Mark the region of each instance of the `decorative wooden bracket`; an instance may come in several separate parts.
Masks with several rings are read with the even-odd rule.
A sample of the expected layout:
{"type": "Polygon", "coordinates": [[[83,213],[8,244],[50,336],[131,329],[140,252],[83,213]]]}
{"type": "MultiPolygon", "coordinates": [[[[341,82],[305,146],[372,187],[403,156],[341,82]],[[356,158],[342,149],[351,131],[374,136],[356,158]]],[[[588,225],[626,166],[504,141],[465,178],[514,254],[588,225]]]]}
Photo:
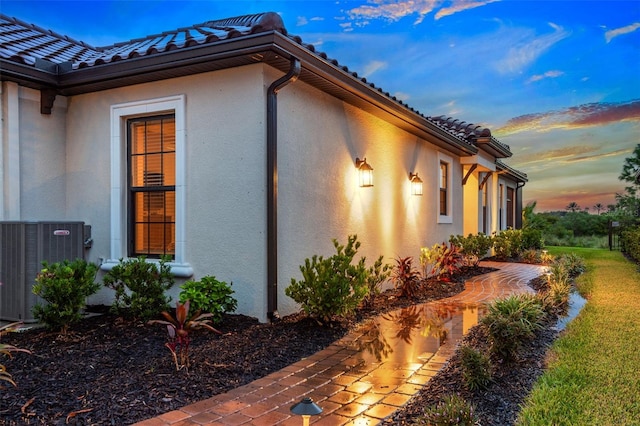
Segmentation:
{"type": "Polygon", "coordinates": [[[477,164],[473,164],[468,171],[464,177],[462,181],[462,182],[463,187],[466,183],[469,177],[477,167],[477,164]]]}
{"type": "Polygon", "coordinates": [[[484,186],[489,178],[489,177],[494,173],[490,171],[488,172],[487,172],[479,186],[479,190],[481,190],[485,187],[484,186]]]}
{"type": "Polygon", "coordinates": [[[51,115],[52,109],[57,93],[54,89],[41,89],[41,106],[40,110],[41,114],[51,115]]]}

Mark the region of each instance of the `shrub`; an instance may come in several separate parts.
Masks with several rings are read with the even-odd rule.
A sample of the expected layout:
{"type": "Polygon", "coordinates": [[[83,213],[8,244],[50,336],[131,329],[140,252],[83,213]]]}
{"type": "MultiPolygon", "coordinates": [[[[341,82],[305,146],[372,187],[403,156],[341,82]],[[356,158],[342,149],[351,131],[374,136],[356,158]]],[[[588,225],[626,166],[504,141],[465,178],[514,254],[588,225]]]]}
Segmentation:
{"type": "Polygon", "coordinates": [[[574,253],[567,253],[569,254],[564,254],[556,261],[562,264],[570,278],[574,278],[586,271],[586,265],[584,259],[574,253]]]}
{"type": "Polygon", "coordinates": [[[482,258],[486,256],[488,251],[492,248],[493,242],[491,237],[481,233],[474,235],[470,234],[466,237],[462,236],[463,235],[450,236],[449,242],[459,248],[460,252],[464,257],[465,263],[468,266],[476,266],[482,258]]]}
{"type": "Polygon", "coordinates": [[[189,317],[190,304],[188,300],[184,303],[176,302],[175,317],[166,311],[161,313],[165,320],[151,320],[147,324],[159,324],[166,325],[168,333],[169,340],[165,345],[171,352],[177,371],[183,368],[189,369],[190,363],[188,355],[188,351],[191,340],[191,336],[193,331],[200,328],[204,328],[222,335],[222,333],[210,325],[211,320],[209,318],[213,317],[213,313],[207,313],[201,314],[199,310],[189,317]]]}
{"type": "Polygon", "coordinates": [[[488,313],[480,322],[487,329],[492,353],[505,361],[514,359],[523,342],[534,337],[536,331],[541,329],[545,314],[541,300],[533,295],[523,294],[525,295],[514,295],[493,301],[488,307],[488,313]]]}
{"type": "Polygon", "coordinates": [[[640,262],[640,227],[632,227],[621,232],[620,238],[620,242],[621,250],[637,262],[640,262]]]}
{"type": "Polygon", "coordinates": [[[411,257],[407,257],[403,258],[399,257],[396,260],[396,264],[392,274],[392,279],[396,288],[400,290],[401,296],[412,299],[418,291],[420,286],[420,273],[412,266],[413,258],[411,257]]]}
{"type": "Polygon", "coordinates": [[[65,260],[61,262],[53,263],[43,262],[43,268],[37,275],[32,289],[33,293],[43,298],[48,303],[35,305],[32,310],[35,318],[50,328],[61,329],[64,333],[70,324],[77,322],[82,318],[81,310],[86,306],[86,298],[99,290],[100,284],[94,281],[98,268],[96,264],[86,262],[83,258],[72,261],[65,260]]]}
{"type": "Polygon", "coordinates": [[[105,274],[103,281],[105,286],[116,291],[114,303],[111,308],[116,314],[125,316],[145,322],[157,316],[162,312],[168,310],[170,297],[165,296],[165,291],[173,286],[174,280],[166,259],[161,259],[159,263],[148,262],[142,257],[120,261],[112,270],[105,274]]]}
{"type": "Polygon", "coordinates": [[[427,409],[423,417],[419,418],[417,423],[418,425],[441,426],[458,425],[471,426],[477,424],[477,419],[474,413],[475,410],[473,406],[461,397],[457,395],[447,395],[436,405],[427,409]]]}
{"type": "Polygon", "coordinates": [[[521,242],[520,246],[521,250],[542,250],[544,247],[544,241],[542,235],[542,231],[537,229],[526,228],[521,231],[521,242]]]}
{"type": "Polygon", "coordinates": [[[475,349],[468,346],[462,346],[460,349],[460,354],[462,373],[463,378],[466,385],[471,391],[486,389],[492,381],[492,372],[490,360],[488,356],[475,349]]]}
{"type": "Polygon", "coordinates": [[[237,307],[237,301],[232,295],[234,292],[231,288],[232,283],[228,285],[226,282],[217,280],[214,276],[204,276],[198,281],[191,280],[184,283],[181,287],[181,291],[179,295],[179,301],[183,304],[189,301],[190,305],[193,310],[212,314],[213,322],[218,324],[222,319],[222,315],[229,312],[234,312],[237,307]]]}
{"type": "Polygon", "coordinates": [[[522,250],[522,230],[507,229],[493,235],[493,245],[496,257],[500,259],[510,259],[519,257],[522,250]]]}
{"type": "Polygon", "coordinates": [[[540,252],[535,249],[527,249],[522,252],[521,256],[521,260],[526,263],[533,264],[538,264],[542,262],[542,260],[540,252]]]}
{"type": "Polygon", "coordinates": [[[438,259],[444,249],[441,244],[436,244],[430,248],[428,247],[421,247],[420,262],[422,269],[423,276],[426,278],[432,277],[436,272],[434,269],[438,259]]]}
{"type": "Polygon", "coordinates": [[[459,271],[462,260],[462,256],[457,246],[453,244],[449,244],[449,246],[443,242],[441,248],[440,254],[434,266],[434,274],[438,279],[442,279],[446,276],[450,277],[454,274],[459,271]]]}
{"type": "Polygon", "coordinates": [[[285,290],[285,294],[301,305],[304,312],[322,322],[329,322],[333,316],[345,317],[352,313],[367,295],[368,289],[368,271],[365,265],[365,258],[361,258],[357,264],[351,264],[360,246],[356,234],[348,237],[346,246],[340,245],[336,239],[332,240],[337,253],[328,258],[315,255],[310,259],[305,259],[305,264],[299,267],[304,279],[297,281],[293,278],[290,285],[285,290]]]}
{"type": "Polygon", "coordinates": [[[367,293],[363,300],[366,305],[371,304],[376,296],[380,294],[381,290],[381,285],[390,277],[390,266],[386,264],[383,264],[383,258],[381,255],[368,270],[367,279],[367,293]]]}

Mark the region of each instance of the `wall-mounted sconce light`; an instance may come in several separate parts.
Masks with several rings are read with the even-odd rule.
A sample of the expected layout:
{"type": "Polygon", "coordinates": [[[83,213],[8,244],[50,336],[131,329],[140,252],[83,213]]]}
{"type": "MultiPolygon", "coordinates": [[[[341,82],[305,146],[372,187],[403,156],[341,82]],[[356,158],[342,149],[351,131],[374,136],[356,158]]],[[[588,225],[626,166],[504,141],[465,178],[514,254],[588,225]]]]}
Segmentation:
{"type": "Polygon", "coordinates": [[[366,162],[366,158],[362,159],[356,158],[355,165],[359,172],[359,181],[360,187],[373,187],[373,168],[366,162]]]}
{"type": "Polygon", "coordinates": [[[310,417],[311,416],[320,414],[324,410],[320,407],[311,400],[311,398],[305,397],[299,402],[290,407],[290,412],[293,414],[302,416],[303,420],[303,426],[308,426],[310,417]]]}
{"type": "Polygon", "coordinates": [[[411,194],[414,195],[419,196],[423,195],[423,182],[421,178],[420,179],[417,173],[410,173],[409,176],[411,183],[411,194]]]}

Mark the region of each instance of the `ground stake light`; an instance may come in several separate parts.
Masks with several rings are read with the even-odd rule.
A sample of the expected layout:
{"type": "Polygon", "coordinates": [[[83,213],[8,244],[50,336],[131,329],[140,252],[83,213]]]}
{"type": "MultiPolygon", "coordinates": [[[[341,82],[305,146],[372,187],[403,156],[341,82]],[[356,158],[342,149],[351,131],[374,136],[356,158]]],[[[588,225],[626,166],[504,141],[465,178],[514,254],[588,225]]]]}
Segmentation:
{"type": "Polygon", "coordinates": [[[305,397],[299,402],[290,407],[291,414],[300,415],[303,417],[303,426],[308,426],[309,422],[310,416],[320,414],[324,410],[320,407],[311,400],[311,398],[305,397]]]}

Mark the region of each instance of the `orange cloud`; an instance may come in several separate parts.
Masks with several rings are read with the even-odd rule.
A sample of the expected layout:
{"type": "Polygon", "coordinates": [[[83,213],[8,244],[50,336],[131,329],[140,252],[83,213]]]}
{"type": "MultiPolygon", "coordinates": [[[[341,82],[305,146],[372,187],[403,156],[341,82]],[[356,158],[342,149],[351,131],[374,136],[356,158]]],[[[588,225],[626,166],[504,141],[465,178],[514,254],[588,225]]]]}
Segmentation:
{"type": "Polygon", "coordinates": [[[496,130],[496,134],[501,136],[528,131],[544,132],[556,129],[564,129],[568,130],[609,124],[622,121],[640,121],[640,100],[634,100],[623,103],[594,103],[571,107],[562,110],[524,115],[510,119],[504,126],[496,130]]]}

